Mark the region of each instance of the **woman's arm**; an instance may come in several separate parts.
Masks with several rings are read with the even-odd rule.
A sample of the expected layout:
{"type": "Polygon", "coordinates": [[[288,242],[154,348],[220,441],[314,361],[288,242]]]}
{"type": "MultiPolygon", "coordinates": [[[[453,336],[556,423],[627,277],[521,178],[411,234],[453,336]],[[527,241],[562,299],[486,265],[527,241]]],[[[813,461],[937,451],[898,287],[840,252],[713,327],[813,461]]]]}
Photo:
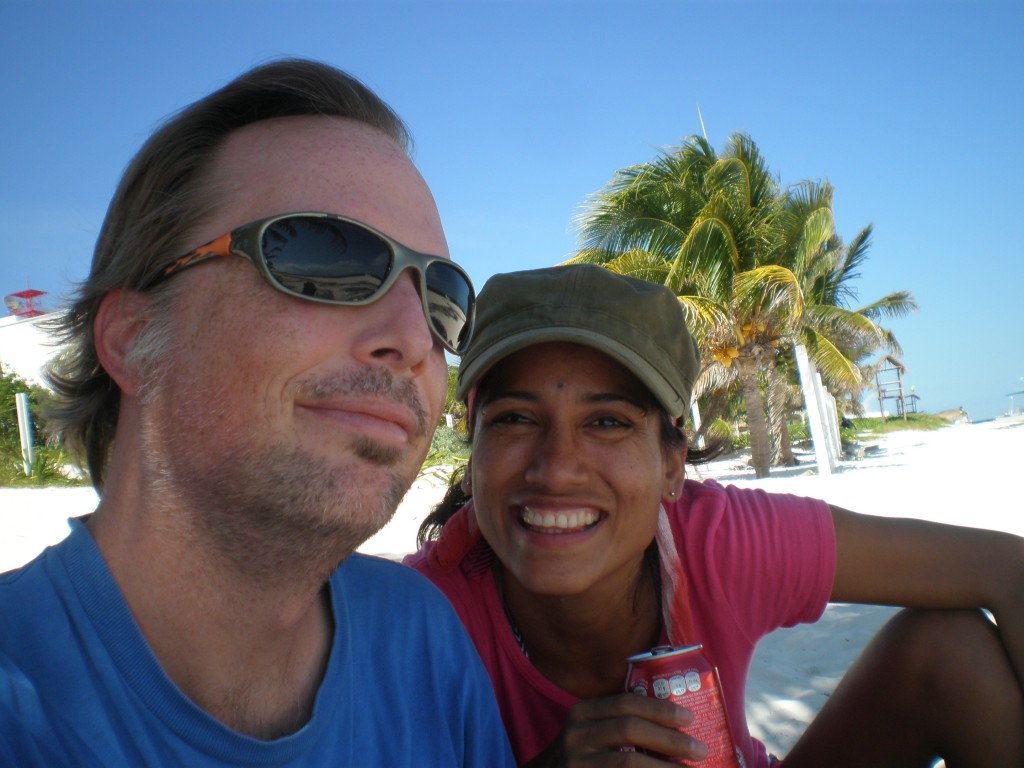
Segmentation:
{"type": "Polygon", "coordinates": [[[946,525],[917,520],[888,518],[857,514],[837,507],[831,507],[836,534],[837,564],[831,600],[839,602],[868,603],[934,609],[983,607],[993,613],[1016,676],[1024,688],[1024,539],[1002,532],[946,525]]]}

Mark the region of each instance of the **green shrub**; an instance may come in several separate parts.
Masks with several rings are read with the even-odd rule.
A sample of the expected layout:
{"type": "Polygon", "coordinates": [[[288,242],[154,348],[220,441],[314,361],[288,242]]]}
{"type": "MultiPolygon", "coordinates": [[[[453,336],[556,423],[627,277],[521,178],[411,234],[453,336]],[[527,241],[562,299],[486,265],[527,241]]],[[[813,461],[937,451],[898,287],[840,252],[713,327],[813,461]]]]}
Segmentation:
{"type": "Polygon", "coordinates": [[[47,445],[45,424],[40,412],[40,405],[47,396],[46,390],[30,384],[13,374],[0,371],[0,487],[19,486],[86,485],[87,481],[69,468],[70,462],[65,452],[58,447],[47,445]],[[29,408],[32,419],[32,434],[34,449],[34,464],[31,476],[26,476],[24,470],[17,413],[16,394],[22,392],[29,393],[29,408]]]}
{"type": "Polygon", "coordinates": [[[68,459],[62,450],[51,446],[36,446],[34,452],[34,462],[31,476],[25,476],[20,447],[13,451],[6,444],[0,454],[0,487],[32,487],[77,486],[88,485],[87,479],[69,467],[68,459]]]}
{"type": "Polygon", "coordinates": [[[731,439],[733,430],[728,422],[721,418],[717,418],[706,427],[706,433],[709,438],[716,439],[731,439]]]}
{"type": "Polygon", "coordinates": [[[739,432],[741,433],[731,435],[731,450],[743,450],[750,447],[750,436],[749,432],[739,432]]]}
{"type": "Polygon", "coordinates": [[[806,423],[801,421],[797,421],[788,424],[787,428],[791,442],[796,443],[802,442],[810,439],[809,429],[806,423]]]}
{"type": "Polygon", "coordinates": [[[842,445],[851,445],[859,442],[859,434],[855,427],[840,427],[840,440],[842,445]]]}
{"type": "Polygon", "coordinates": [[[856,418],[852,420],[853,430],[857,433],[884,434],[888,432],[908,430],[931,430],[944,428],[949,426],[950,422],[941,417],[925,413],[907,414],[906,420],[901,417],[875,418],[856,418]]]}
{"type": "Polygon", "coordinates": [[[424,469],[440,465],[461,465],[468,463],[470,452],[470,446],[465,436],[460,432],[445,425],[440,425],[434,434],[429,451],[423,465],[424,469]]]}

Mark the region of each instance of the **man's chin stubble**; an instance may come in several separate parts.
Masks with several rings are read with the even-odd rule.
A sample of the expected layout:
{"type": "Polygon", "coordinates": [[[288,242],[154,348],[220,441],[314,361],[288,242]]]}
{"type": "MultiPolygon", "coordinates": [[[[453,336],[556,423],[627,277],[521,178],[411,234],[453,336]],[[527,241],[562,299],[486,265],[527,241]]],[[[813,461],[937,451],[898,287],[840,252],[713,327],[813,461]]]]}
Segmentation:
{"type": "Polygon", "coordinates": [[[174,486],[182,490],[196,516],[197,532],[237,572],[248,580],[268,584],[284,578],[323,582],[344,559],[388,522],[414,478],[399,470],[402,451],[367,441],[354,445],[351,471],[333,466],[323,459],[298,450],[288,452],[266,448],[264,457],[257,456],[250,450],[213,466],[176,468],[174,486]],[[368,479],[363,471],[368,465],[377,469],[368,479]]]}

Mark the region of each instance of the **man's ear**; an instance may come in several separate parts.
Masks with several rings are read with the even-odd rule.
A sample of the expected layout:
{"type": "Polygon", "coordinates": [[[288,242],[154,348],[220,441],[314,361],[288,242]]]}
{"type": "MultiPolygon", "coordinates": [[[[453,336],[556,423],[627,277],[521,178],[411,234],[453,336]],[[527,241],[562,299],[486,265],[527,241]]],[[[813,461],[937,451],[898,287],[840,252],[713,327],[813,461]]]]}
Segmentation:
{"type": "Polygon", "coordinates": [[[100,364],[124,394],[133,395],[137,393],[139,384],[138,372],[135,366],[129,364],[127,360],[145,320],[145,311],[149,300],[144,293],[126,290],[112,290],[103,297],[93,325],[94,342],[100,364]]]}

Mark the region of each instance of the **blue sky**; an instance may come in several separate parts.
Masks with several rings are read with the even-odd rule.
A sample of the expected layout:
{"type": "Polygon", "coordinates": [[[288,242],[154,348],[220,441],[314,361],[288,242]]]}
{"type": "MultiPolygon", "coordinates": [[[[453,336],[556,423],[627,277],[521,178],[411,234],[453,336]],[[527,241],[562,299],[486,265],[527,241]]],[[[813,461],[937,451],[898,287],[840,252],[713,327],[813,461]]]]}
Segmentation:
{"type": "Polygon", "coordinates": [[[1024,3],[1017,1],[785,0],[710,0],[704,3],[591,0],[436,2],[236,0],[75,0],[15,0],[6,4],[0,42],[0,218],[8,248],[0,261],[0,294],[31,287],[46,291],[52,308],[86,272],[106,206],[125,163],[164,117],[255,64],[284,55],[312,56],[350,71],[381,93],[410,124],[416,143],[415,159],[435,192],[453,255],[480,285],[494,272],[551,265],[573,254],[573,219],[588,196],[602,187],[618,168],[647,160],[699,130],[698,103],[710,141],[719,149],[733,130],[750,134],[783,184],[823,178],[834,184],[837,230],[848,241],[867,224],[874,224],[873,248],[857,286],[864,304],[894,290],[911,290],[920,311],[891,323],[923,410],[966,407],[976,420],[997,415],[1008,407],[1006,393],[1024,388],[1024,262],[1021,241],[1024,165],[1024,3]]]}

